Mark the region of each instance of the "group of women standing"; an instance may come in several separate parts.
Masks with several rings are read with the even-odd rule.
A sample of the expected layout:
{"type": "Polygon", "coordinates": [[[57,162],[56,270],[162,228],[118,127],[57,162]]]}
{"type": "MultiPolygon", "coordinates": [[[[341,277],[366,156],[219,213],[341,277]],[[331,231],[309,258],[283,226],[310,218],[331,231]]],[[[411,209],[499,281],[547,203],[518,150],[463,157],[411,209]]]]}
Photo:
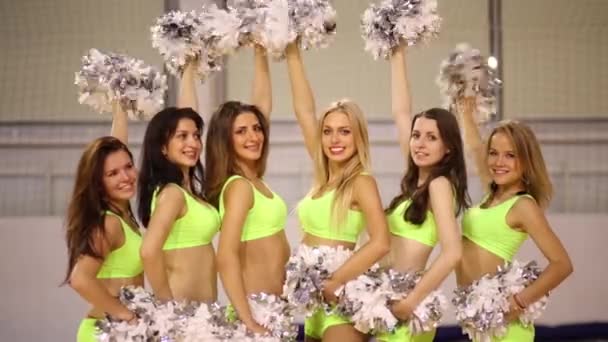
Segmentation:
{"type": "MultiPolygon", "coordinates": [[[[454,112],[434,107],[412,116],[404,45],[394,49],[391,59],[392,110],[407,168],[400,185],[400,192],[385,210],[371,169],[367,125],[362,110],[351,100],[337,101],[318,114],[297,44],[290,44],[285,55],[291,85],[293,106],[314,170],[313,186],[307,196],[298,203],[298,215],[303,232],[302,245],[340,247],[354,251],[353,255],[324,282],[323,292],[326,302],[335,304],[340,288],[380,261],[399,271],[425,271],[409,296],[392,304],[391,312],[405,322],[419,303],[454,270],[459,286],[466,286],[510,260],[529,234],[549,262],[537,281],[511,298],[509,330],[500,341],[533,341],[534,328],[521,326],[517,318],[522,310],[562,282],[573,270],[567,253],[548,224],[543,212],[551,197],[551,185],[537,141],[528,127],[518,122],[500,123],[484,145],[474,119],[475,103],[463,97],[454,112]],[[471,208],[467,187],[464,151],[470,151],[486,194],[479,205],[471,208]],[[434,261],[429,258],[437,243],[441,249],[434,261]],[[457,220],[462,213],[462,235],[457,220]],[[360,238],[365,230],[368,236],[362,244],[360,238]],[[464,145],[459,122],[464,132],[464,145]]],[[[202,143],[203,121],[197,112],[193,65],[186,67],[181,80],[178,108],[167,108],[156,114],[148,124],[143,143],[139,175],[127,145],[127,117],[116,104],[111,137],[99,138],[87,146],[78,166],[76,181],[68,212],[67,231],[69,262],[66,280],[92,307],[78,330],[78,341],[95,341],[95,321],[106,316],[130,322],[138,318],[116,299],[122,285],[143,286],[144,273],[157,299],[214,302],[217,296],[217,272],[237,317],[254,333],[266,333],[266,329],[256,321],[247,298],[259,292],[281,296],[290,249],[284,230],[288,211],[284,201],[264,181],[268,151],[272,97],[268,62],[263,47],[254,47],[254,75],[251,105],[234,101],[222,103],[209,120],[206,142],[202,143]],[[128,201],[137,194],[139,222],[147,229],[142,237],[128,201]],[[211,241],[219,231],[219,242],[216,252],[211,241]],[[200,163],[204,147],[205,169],[200,163]]],[[[364,341],[370,337],[356,330],[347,318],[319,310],[306,319],[305,332],[307,341],[364,341]]],[[[433,341],[434,331],[416,336],[403,324],[395,332],[376,336],[379,341],[433,341]]]]}

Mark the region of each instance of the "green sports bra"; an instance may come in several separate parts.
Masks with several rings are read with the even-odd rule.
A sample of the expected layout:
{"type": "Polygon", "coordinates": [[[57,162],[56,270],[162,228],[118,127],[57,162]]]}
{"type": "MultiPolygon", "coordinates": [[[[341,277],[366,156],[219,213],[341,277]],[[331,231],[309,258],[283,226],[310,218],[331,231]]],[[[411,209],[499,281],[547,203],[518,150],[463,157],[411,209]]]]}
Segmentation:
{"type": "Polygon", "coordinates": [[[419,225],[414,224],[408,221],[404,220],[403,215],[411,203],[411,199],[406,199],[399,204],[394,210],[387,215],[387,220],[389,227],[391,233],[398,236],[417,241],[425,245],[432,247],[436,245],[438,240],[436,223],[432,211],[427,210],[425,219],[423,223],[419,225]]]}
{"type": "Polygon", "coordinates": [[[366,222],[363,213],[360,211],[349,209],[347,213],[345,222],[339,227],[331,227],[332,206],[335,195],[335,189],[327,191],[318,198],[313,198],[310,196],[305,197],[299,204],[298,209],[298,215],[303,231],[314,236],[327,239],[356,243],[360,234],[366,226],[366,222]]]}
{"type": "Polygon", "coordinates": [[[96,277],[100,279],[121,278],[130,278],[135,277],[143,273],[143,265],[140,256],[140,249],[142,242],[141,236],[134,231],[120,216],[110,211],[106,211],[105,214],[117,217],[120,221],[124,236],[124,241],[123,245],[109,253],[106,257],[96,277]]]}
{"type": "MultiPolygon", "coordinates": [[[[187,191],[180,186],[177,187],[183,192],[186,206],[186,213],[175,221],[167,238],[163,246],[163,250],[171,250],[206,245],[211,243],[220,226],[220,219],[217,211],[213,206],[203,203],[196,199],[187,191]]],[[[154,212],[156,205],[156,200],[158,193],[158,188],[154,193],[150,209],[154,212]]]]}
{"type": "Polygon", "coordinates": [[[251,185],[253,192],[254,202],[248,213],[242,228],[241,241],[249,241],[259,239],[273,235],[283,230],[286,225],[287,215],[287,206],[281,197],[271,190],[272,194],[272,199],[261,193],[248,179],[238,175],[233,175],[226,180],[221,191],[219,201],[219,216],[223,219],[225,212],[223,200],[224,194],[228,184],[234,180],[239,179],[244,179],[251,185]]]}
{"type": "Polygon", "coordinates": [[[479,246],[507,261],[511,261],[512,259],[528,236],[526,232],[519,231],[514,229],[507,224],[506,218],[509,211],[519,198],[524,197],[534,198],[526,193],[522,195],[517,195],[493,207],[485,208],[478,206],[469,209],[464,213],[462,223],[463,236],[479,246]]]}

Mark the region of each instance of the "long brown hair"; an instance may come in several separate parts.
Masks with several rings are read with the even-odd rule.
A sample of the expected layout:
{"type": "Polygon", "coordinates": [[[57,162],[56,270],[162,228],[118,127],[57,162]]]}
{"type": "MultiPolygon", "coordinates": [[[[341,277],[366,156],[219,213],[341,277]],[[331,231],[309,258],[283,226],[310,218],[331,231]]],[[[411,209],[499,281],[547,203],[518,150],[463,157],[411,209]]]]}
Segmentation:
{"type": "Polygon", "coordinates": [[[124,216],[133,216],[129,205],[127,214],[122,212],[108,201],[103,182],[104,163],[110,154],[120,151],[125,151],[133,161],[132,155],[126,145],[116,138],[107,136],[96,139],[87,146],[80,159],[76,173],[75,183],[67,212],[65,236],[68,250],[68,265],[64,283],[68,282],[73,268],[81,255],[88,255],[102,260],[101,252],[94,247],[94,236],[99,233],[104,234],[104,223],[105,211],[110,210],[124,216]]]}
{"type": "MultiPolygon", "coordinates": [[[[500,133],[505,134],[512,143],[514,148],[514,151],[523,173],[522,183],[524,184],[526,192],[532,196],[542,208],[546,208],[550,203],[553,193],[553,187],[546,166],[539,143],[533,131],[526,125],[517,121],[503,121],[491,132],[487,142],[487,153],[489,152],[492,138],[495,134],[500,133]]],[[[488,197],[492,199],[498,187],[493,181],[490,186],[491,195],[488,197]]]]}
{"type": "Polygon", "coordinates": [[[457,120],[451,112],[440,108],[432,108],[414,116],[411,127],[413,131],[415,121],[422,117],[435,120],[442,140],[449,152],[432,168],[429,176],[422,185],[418,187],[419,167],[414,163],[411,152],[408,156],[408,169],[401,182],[401,193],[392,200],[387,210],[389,213],[396,209],[403,200],[411,199],[411,204],[404,213],[404,220],[418,225],[423,223],[426,218],[426,213],[429,207],[429,185],[432,180],[438,177],[443,176],[447,178],[453,186],[456,206],[456,215],[470,206],[470,199],[468,195],[466,169],[463,151],[463,144],[457,120]]]}
{"type": "Polygon", "coordinates": [[[346,219],[348,211],[351,205],[352,201],[354,186],[354,181],[361,173],[370,172],[370,163],[369,140],[366,120],[360,107],[354,102],[348,99],[344,99],[333,103],[326,109],[318,122],[315,143],[315,148],[313,152],[314,174],[314,183],[309,195],[313,197],[325,191],[329,180],[329,160],[323,151],[322,140],[324,121],[329,114],[337,112],[345,114],[348,118],[351,126],[356,149],[355,153],[347,162],[343,167],[337,181],[337,185],[335,189],[335,196],[332,205],[331,225],[339,229],[346,219]]]}
{"type": "Polygon", "coordinates": [[[204,184],[206,197],[212,205],[219,207],[219,197],[224,183],[231,175],[245,175],[237,163],[237,157],[234,150],[232,135],[234,122],[239,115],[245,113],[251,113],[256,116],[260,124],[264,138],[261,155],[256,165],[257,177],[263,177],[265,172],[268,153],[269,137],[269,125],[263,113],[254,105],[245,104],[237,101],[229,101],[224,103],[215,111],[210,120],[206,141],[205,152],[205,165],[207,169],[206,176],[204,184]]]}

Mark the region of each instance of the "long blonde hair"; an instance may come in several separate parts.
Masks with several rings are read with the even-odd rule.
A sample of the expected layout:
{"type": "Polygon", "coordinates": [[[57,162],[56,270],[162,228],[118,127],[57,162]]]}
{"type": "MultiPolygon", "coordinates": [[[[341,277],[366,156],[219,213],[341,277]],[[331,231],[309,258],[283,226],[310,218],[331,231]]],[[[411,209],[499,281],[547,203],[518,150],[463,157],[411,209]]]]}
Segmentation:
{"type": "MultiPolygon", "coordinates": [[[[523,171],[523,182],[526,190],[538,203],[543,208],[548,207],[553,194],[553,188],[538,141],[533,131],[526,125],[517,121],[503,121],[492,132],[488,138],[487,145],[487,152],[489,152],[492,137],[498,133],[505,134],[514,146],[516,156],[523,171]]],[[[496,190],[496,186],[492,183],[491,190],[492,196],[496,190]]]]}
{"type": "Polygon", "coordinates": [[[339,174],[332,207],[331,224],[335,227],[340,227],[346,220],[347,214],[352,202],[354,183],[355,178],[362,173],[370,171],[370,164],[369,141],[367,124],[362,111],[359,106],[350,100],[344,99],[333,103],[326,109],[318,122],[318,125],[313,155],[314,171],[315,176],[314,183],[309,195],[313,197],[327,190],[327,186],[329,181],[329,160],[323,151],[322,138],[324,122],[327,116],[332,113],[337,112],[345,114],[348,118],[351,126],[356,150],[353,156],[346,163],[339,174]]]}

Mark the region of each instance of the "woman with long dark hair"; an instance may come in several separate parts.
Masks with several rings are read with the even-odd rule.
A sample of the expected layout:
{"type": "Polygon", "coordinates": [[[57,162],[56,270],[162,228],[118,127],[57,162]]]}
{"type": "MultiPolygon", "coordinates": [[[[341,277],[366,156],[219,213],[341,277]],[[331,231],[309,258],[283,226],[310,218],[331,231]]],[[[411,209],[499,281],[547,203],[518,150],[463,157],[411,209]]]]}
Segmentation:
{"type": "Polygon", "coordinates": [[[133,215],[129,201],[134,195],[136,191],[137,171],[134,164],[132,155],[126,145],[126,131],[120,127],[126,127],[127,115],[118,105],[114,104],[114,124],[112,130],[112,137],[104,137],[96,139],[87,146],[79,161],[74,188],[68,207],[66,237],[69,262],[65,281],[92,306],[87,315],[80,325],[77,336],[77,342],[90,342],[97,341],[95,323],[107,315],[115,319],[133,322],[138,317],[117,299],[121,286],[144,286],[143,268],[139,253],[141,238],[138,225],[133,215]]]}
{"type": "MultiPolygon", "coordinates": [[[[399,272],[413,272],[424,271],[423,276],[406,298],[395,303],[392,307],[393,314],[403,322],[413,319],[412,315],[414,310],[430,293],[438,288],[442,282],[452,271],[461,258],[460,236],[456,216],[469,206],[467,181],[462,139],[456,118],[451,112],[438,108],[432,108],[419,113],[411,119],[411,104],[406,65],[405,46],[401,45],[393,51],[391,58],[392,111],[398,130],[400,145],[407,164],[407,170],[401,181],[401,192],[391,202],[386,212],[392,239],[390,258],[390,267],[399,272]],[[438,242],[441,247],[439,255],[428,265],[431,253],[438,242]]],[[[433,341],[435,329],[421,333],[410,331],[407,324],[401,324],[394,333],[377,336],[379,341],[433,341]]]]}
{"type": "Polygon", "coordinates": [[[201,163],[203,120],[196,110],[198,106],[195,90],[195,63],[189,62],[186,67],[182,76],[178,101],[178,108],[170,107],[159,112],[151,120],[146,129],[142,146],[138,198],[138,215],[146,230],[141,249],[141,255],[146,276],[156,297],[161,300],[183,300],[207,302],[215,301],[217,296],[217,285],[215,263],[215,254],[211,240],[219,229],[220,221],[216,210],[206,202],[202,187],[203,167],[201,163]]]}

